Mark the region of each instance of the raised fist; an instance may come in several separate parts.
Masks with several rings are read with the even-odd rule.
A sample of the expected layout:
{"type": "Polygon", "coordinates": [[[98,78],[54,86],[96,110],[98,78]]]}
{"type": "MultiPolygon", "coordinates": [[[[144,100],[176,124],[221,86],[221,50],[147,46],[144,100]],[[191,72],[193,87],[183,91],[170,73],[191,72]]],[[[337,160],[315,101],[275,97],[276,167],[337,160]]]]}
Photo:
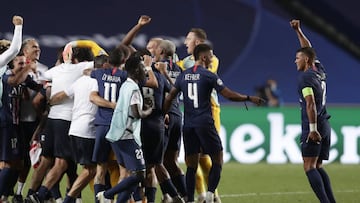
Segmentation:
{"type": "Polygon", "coordinates": [[[23,25],[23,18],[20,16],[13,16],[13,24],[16,25],[23,25]]]}

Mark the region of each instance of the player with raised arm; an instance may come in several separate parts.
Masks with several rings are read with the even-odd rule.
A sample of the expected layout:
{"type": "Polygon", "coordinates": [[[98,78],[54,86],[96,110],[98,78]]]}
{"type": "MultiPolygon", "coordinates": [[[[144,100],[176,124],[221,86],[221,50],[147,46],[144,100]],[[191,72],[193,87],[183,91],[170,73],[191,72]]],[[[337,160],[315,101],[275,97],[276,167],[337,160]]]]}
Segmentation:
{"type": "MultiPolygon", "coordinates": [[[[11,43],[9,43],[9,41],[2,40],[3,44],[3,46],[1,46],[0,53],[0,79],[6,70],[6,66],[19,52],[21,48],[22,39],[22,35],[23,19],[21,16],[13,16],[13,17],[12,21],[15,27],[14,29],[14,33],[13,38],[11,43]]],[[[3,91],[2,83],[0,83],[0,100],[2,95],[3,91]]],[[[2,104],[0,101],[0,102],[0,108],[2,104]]]]}
{"type": "Polygon", "coordinates": [[[290,25],[295,31],[301,46],[301,48],[296,51],[296,56],[295,63],[299,72],[298,81],[298,92],[301,108],[302,130],[300,141],[303,160],[303,167],[311,187],[321,203],[336,203],[332,190],[329,177],[325,171],[322,164],[323,160],[328,160],[329,156],[331,132],[331,128],[328,120],[331,116],[327,113],[326,106],[326,73],[324,68],[320,61],[316,59],[316,54],[310,42],[301,29],[299,20],[291,20],[290,25]]]}
{"type": "Polygon", "coordinates": [[[168,112],[172,101],[181,90],[183,92],[184,100],[184,123],[183,130],[185,153],[185,159],[187,166],[186,175],[186,179],[188,202],[194,202],[195,179],[195,175],[198,165],[201,150],[210,156],[212,163],[211,172],[209,176],[208,187],[208,191],[206,195],[206,203],[214,203],[214,192],[218,185],[222,168],[223,160],[223,151],[222,144],[214,125],[211,108],[211,92],[214,89],[226,98],[232,101],[250,101],[258,105],[265,101],[258,97],[244,95],[233,91],[226,87],[217,75],[207,70],[213,56],[211,47],[206,44],[200,44],[195,47],[194,51],[195,65],[191,68],[185,70],[178,76],[174,86],[165,100],[164,107],[164,111],[168,112]]]}

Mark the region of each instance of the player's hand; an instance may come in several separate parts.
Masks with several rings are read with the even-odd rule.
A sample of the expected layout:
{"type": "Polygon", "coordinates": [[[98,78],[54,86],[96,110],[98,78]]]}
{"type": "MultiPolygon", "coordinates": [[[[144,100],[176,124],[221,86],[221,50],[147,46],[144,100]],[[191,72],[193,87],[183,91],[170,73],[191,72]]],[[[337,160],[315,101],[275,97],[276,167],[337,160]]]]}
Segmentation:
{"type": "Polygon", "coordinates": [[[67,44],[66,44],[62,53],[63,58],[64,62],[65,63],[66,63],[70,64],[72,61],[72,45],[73,44],[69,43],[67,44]]]}
{"type": "Polygon", "coordinates": [[[258,106],[260,106],[260,105],[265,103],[265,100],[257,96],[249,96],[249,99],[250,101],[258,106]]]}
{"type": "Polygon", "coordinates": [[[23,25],[23,18],[20,16],[13,16],[13,20],[12,20],[14,25],[23,25]]]}
{"type": "Polygon", "coordinates": [[[316,144],[320,144],[320,143],[322,139],[322,138],[319,132],[317,131],[311,131],[308,135],[307,139],[306,140],[306,144],[307,142],[308,144],[309,140],[316,143],[316,144]]]}
{"type": "Polygon", "coordinates": [[[151,19],[150,17],[146,15],[142,15],[139,19],[138,21],[138,25],[143,26],[150,23],[151,19]]]}
{"type": "Polygon", "coordinates": [[[152,62],[152,60],[151,56],[145,55],[143,56],[144,60],[144,66],[146,67],[147,66],[151,66],[152,62]]]}
{"type": "Polygon", "coordinates": [[[300,27],[300,20],[292,20],[290,21],[290,25],[294,30],[298,30],[300,27]]]}
{"type": "Polygon", "coordinates": [[[165,114],[164,120],[165,128],[168,128],[170,120],[169,119],[169,115],[167,114],[165,114]]]}
{"type": "Polygon", "coordinates": [[[155,67],[160,73],[164,74],[166,70],[167,64],[163,62],[157,62],[155,63],[155,67]]]}
{"type": "Polygon", "coordinates": [[[110,105],[112,109],[115,109],[117,104],[116,102],[110,102],[110,105]]]}

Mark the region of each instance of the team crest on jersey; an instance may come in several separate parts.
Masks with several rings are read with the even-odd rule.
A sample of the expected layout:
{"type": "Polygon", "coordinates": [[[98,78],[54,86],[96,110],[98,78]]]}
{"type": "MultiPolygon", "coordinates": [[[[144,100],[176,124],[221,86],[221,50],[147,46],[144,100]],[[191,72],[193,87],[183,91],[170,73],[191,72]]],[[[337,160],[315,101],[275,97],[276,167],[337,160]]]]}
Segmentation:
{"type": "Polygon", "coordinates": [[[223,85],[223,81],[221,79],[217,79],[217,84],[221,86],[223,85]]]}

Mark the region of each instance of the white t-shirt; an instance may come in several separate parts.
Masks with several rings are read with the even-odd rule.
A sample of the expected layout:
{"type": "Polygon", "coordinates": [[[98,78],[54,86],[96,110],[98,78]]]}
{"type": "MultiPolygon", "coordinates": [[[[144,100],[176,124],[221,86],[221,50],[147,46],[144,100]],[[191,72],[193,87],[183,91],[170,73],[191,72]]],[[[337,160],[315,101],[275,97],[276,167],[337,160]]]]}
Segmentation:
{"type": "MultiPolygon", "coordinates": [[[[68,88],[79,78],[83,75],[83,71],[88,68],[93,68],[93,62],[82,62],[77,64],[67,64],[63,63],[50,69],[44,73],[44,77],[52,81],[51,95],[50,98],[54,95],[59,92],[64,91],[68,88]]],[[[67,97],[62,103],[57,105],[51,106],[50,111],[48,117],[52,119],[60,119],[64,120],[71,121],[72,115],[73,99],[67,97]]]]}
{"type": "Polygon", "coordinates": [[[74,99],[74,103],[72,111],[72,119],[69,132],[69,135],[77,136],[78,137],[95,139],[95,128],[94,124],[95,116],[98,106],[89,101],[91,100],[89,99],[91,91],[98,91],[98,87],[97,80],[84,75],[77,80],[66,90],[65,89],[65,94],[74,99]]]}

